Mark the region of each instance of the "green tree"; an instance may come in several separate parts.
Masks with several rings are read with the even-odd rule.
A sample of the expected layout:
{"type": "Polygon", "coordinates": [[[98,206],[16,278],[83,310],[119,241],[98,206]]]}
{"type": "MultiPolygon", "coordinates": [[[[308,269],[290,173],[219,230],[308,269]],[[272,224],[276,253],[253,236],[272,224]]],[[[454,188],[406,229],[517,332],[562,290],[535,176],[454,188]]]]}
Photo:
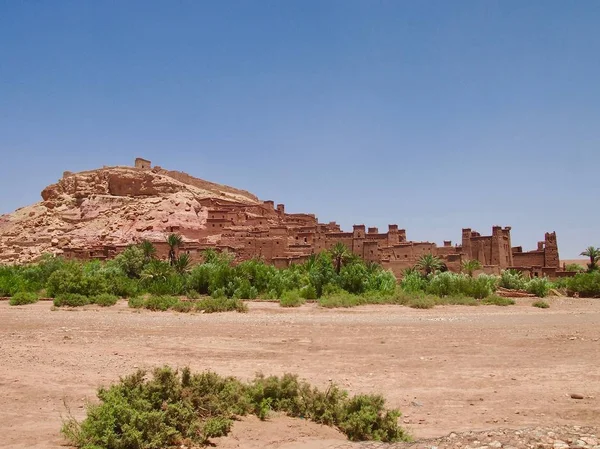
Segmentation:
{"type": "Polygon", "coordinates": [[[416,269],[421,271],[428,275],[435,272],[444,269],[444,263],[438,257],[434,256],[430,253],[424,255],[420,258],[415,266],[416,269]]]}
{"type": "Polygon", "coordinates": [[[171,265],[174,265],[176,261],[176,250],[183,244],[183,240],[181,236],[177,234],[173,233],[168,236],[166,241],[169,247],[169,260],[171,265]]]}
{"type": "Polygon", "coordinates": [[[126,275],[132,278],[138,278],[140,276],[145,264],[145,259],[143,250],[138,246],[132,245],[129,246],[115,258],[115,262],[126,275]]]}
{"type": "Polygon", "coordinates": [[[188,272],[189,271],[191,262],[189,254],[185,253],[184,253],[176,257],[173,267],[177,273],[182,275],[188,272]]]}
{"type": "Polygon", "coordinates": [[[156,249],[152,242],[148,240],[143,240],[139,245],[139,246],[143,253],[144,257],[146,263],[155,258],[156,254],[156,249]]]}
{"type": "Polygon", "coordinates": [[[588,271],[594,271],[598,269],[598,262],[600,259],[600,248],[592,247],[594,246],[589,246],[586,250],[581,253],[580,254],[580,255],[589,257],[590,261],[588,265],[588,271]]]}
{"type": "Polygon", "coordinates": [[[329,251],[333,261],[336,274],[340,275],[339,274],[341,270],[343,264],[347,262],[352,257],[352,253],[349,250],[346,245],[341,242],[337,242],[329,251]]]}
{"type": "Polygon", "coordinates": [[[482,268],[482,264],[477,260],[476,259],[472,259],[470,260],[466,260],[462,262],[462,271],[466,273],[471,277],[473,276],[474,271],[478,270],[482,268]]]}

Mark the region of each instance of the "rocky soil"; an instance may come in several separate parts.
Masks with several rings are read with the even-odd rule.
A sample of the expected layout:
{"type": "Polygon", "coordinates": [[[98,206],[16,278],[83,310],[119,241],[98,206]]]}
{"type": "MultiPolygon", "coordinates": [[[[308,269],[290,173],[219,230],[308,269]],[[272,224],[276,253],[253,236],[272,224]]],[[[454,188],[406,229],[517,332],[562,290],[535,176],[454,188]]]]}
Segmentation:
{"type": "Polygon", "coordinates": [[[600,409],[600,300],[549,297],[550,309],[532,308],[532,298],[519,298],[516,306],[445,306],[423,311],[399,306],[365,306],[344,310],[324,310],[311,303],[290,311],[270,303],[250,303],[248,314],[187,314],[130,310],[124,301],[106,310],[93,306],[72,310],[53,310],[49,302],[13,307],[0,300],[0,447],[54,449],[65,447],[59,431],[66,403],[76,417],[83,418],[85,402],[94,399],[95,389],[137,369],[167,364],[199,370],[210,369],[222,374],[247,379],[259,371],[269,374],[294,373],[322,388],[334,381],[352,393],[380,392],[386,397],[389,406],[402,410],[401,424],[416,438],[414,443],[389,446],[376,443],[350,443],[334,429],[304,421],[275,416],[265,423],[249,416],[236,423],[230,435],[215,442],[219,448],[284,448],[288,449],[418,447],[559,449],[581,447],[598,449],[600,409]]]}

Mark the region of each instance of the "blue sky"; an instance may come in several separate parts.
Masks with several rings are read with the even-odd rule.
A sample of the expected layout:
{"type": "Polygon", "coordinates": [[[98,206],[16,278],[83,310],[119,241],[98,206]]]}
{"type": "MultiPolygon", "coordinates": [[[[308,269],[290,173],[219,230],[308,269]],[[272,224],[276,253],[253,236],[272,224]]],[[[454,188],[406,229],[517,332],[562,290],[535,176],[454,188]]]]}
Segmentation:
{"type": "Polygon", "coordinates": [[[492,225],[512,225],[513,244],[532,250],[546,231],[556,230],[562,258],[573,258],[588,245],[600,246],[599,223],[600,103],[600,1],[558,1],[341,1],[18,1],[0,1],[0,214],[40,200],[40,190],[59,179],[64,170],[76,171],[110,165],[129,165],[139,155],[161,166],[252,191],[261,198],[285,203],[288,212],[313,212],[324,222],[336,220],[349,230],[354,222],[387,229],[387,223],[398,223],[412,240],[460,240],[462,226],[489,233],[492,225]]]}

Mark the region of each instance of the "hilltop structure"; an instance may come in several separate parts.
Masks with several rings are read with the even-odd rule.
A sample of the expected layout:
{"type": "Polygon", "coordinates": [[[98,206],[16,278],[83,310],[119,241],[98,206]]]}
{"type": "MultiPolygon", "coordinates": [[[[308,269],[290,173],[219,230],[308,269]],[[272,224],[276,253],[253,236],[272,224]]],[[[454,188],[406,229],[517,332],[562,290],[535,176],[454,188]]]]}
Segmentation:
{"type": "Polygon", "coordinates": [[[185,173],[153,167],[148,160],[137,158],[133,167],[110,167],[78,173],[65,172],[61,181],[42,190],[42,202],[0,217],[0,260],[13,263],[31,261],[45,251],[76,259],[110,259],[129,245],[147,239],[156,245],[159,257],[166,257],[169,251],[164,238],[169,233],[179,233],[185,238],[180,250],[189,253],[192,259],[200,260],[202,251],[207,248],[233,252],[238,261],[259,257],[280,268],[305,261],[309,256],[330,248],[340,241],[354,253],[369,261],[378,262],[399,276],[403,270],[414,265],[422,255],[431,253],[441,258],[450,270],[459,271],[463,260],[479,259],[485,272],[496,273],[508,268],[514,268],[533,276],[560,276],[565,274],[561,269],[555,232],[547,233],[535,250],[524,252],[521,247],[512,247],[509,227],[493,226],[491,235],[483,236],[468,228],[462,230],[462,242],[453,246],[450,240],[439,246],[434,243],[409,241],[405,230],[392,223],[384,234],[376,228],[354,225],[352,232],[343,232],[336,222],[320,223],[313,214],[286,213],[284,204],[275,204],[272,200],[262,201],[248,192],[195,178],[185,173]]]}

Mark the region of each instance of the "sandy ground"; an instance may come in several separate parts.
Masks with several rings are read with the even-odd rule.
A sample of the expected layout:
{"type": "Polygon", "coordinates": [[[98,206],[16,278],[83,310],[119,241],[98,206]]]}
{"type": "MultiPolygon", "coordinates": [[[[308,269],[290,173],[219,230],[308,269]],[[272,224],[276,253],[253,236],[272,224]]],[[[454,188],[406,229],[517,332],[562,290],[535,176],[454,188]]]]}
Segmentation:
{"type": "MultiPolygon", "coordinates": [[[[84,417],[84,401],[94,400],[96,387],[108,384],[136,369],[166,364],[210,370],[247,379],[259,371],[269,375],[293,372],[323,388],[332,380],[352,392],[381,392],[391,406],[402,409],[402,423],[418,439],[437,437],[455,432],[565,425],[600,426],[600,300],[550,298],[551,309],[531,308],[531,299],[519,299],[517,306],[444,306],[425,311],[398,306],[366,306],[352,309],[324,310],[311,303],[298,309],[283,309],[272,303],[251,303],[249,314],[185,314],[130,310],[124,302],[105,310],[94,306],[75,310],[53,310],[49,302],[11,308],[5,300],[0,303],[0,448],[60,448],[66,445],[59,432],[66,403],[76,417],[84,417]],[[583,400],[570,399],[571,392],[583,395],[583,400]]],[[[283,417],[275,417],[265,424],[249,417],[236,424],[231,435],[217,441],[217,448],[318,448],[351,447],[335,429],[283,417]]]]}

